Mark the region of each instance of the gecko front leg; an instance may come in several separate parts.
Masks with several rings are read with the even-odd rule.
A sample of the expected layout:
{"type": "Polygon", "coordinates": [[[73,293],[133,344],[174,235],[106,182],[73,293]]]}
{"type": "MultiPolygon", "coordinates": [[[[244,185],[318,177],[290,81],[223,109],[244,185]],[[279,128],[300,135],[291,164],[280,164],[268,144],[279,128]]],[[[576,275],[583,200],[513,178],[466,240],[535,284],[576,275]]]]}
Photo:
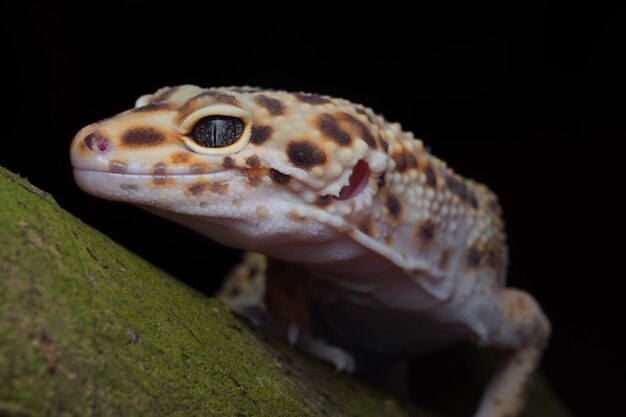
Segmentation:
{"type": "Polygon", "coordinates": [[[274,260],[256,252],[246,252],[243,257],[242,262],[232,269],[218,295],[231,309],[273,334],[286,339],[291,345],[295,345],[313,355],[334,365],[336,370],[352,372],[356,369],[353,357],[347,351],[328,343],[322,338],[315,337],[311,330],[311,293],[307,273],[300,267],[274,260]]]}
{"type": "Polygon", "coordinates": [[[485,345],[510,351],[509,355],[497,373],[490,382],[484,394],[475,417],[493,417],[514,416],[518,414],[524,406],[533,373],[537,367],[550,336],[551,330],[550,323],[533,297],[526,292],[510,288],[505,288],[500,291],[500,307],[499,314],[490,317],[491,322],[486,325],[496,326],[498,330],[485,345]]]}

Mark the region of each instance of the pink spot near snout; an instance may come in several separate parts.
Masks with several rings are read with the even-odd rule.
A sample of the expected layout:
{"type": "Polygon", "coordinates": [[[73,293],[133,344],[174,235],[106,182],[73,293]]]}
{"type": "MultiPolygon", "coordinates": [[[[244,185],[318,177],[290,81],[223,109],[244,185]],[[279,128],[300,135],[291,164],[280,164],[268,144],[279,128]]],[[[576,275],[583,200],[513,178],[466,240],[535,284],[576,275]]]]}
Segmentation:
{"type": "Polygon", "coordinates": [[[95,144],[97,148],[100,152],[104,152],[107,150],[109,145],[107,140],[105,139],[98,139],[95,144]]]}

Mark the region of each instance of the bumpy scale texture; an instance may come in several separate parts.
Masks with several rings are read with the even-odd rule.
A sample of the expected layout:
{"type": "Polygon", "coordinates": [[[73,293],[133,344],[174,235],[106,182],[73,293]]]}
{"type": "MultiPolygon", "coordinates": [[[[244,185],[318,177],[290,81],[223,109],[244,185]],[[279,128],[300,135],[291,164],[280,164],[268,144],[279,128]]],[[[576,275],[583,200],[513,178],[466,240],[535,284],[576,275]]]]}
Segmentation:
{"type": "Polygon", "coordinates": [[[550,324],[533,298],[523,291],[504,287],[508,252],[497,197],[483,185],[459,176],[425,149],[422,142],[364,106],[326,96],[242,87],[203,89],[192,85],[161,88],[156,93],[140,97],[135,108],[81,129],[71,144],[71,157],[76,181],[83,190],[99,197],[132,203],[182,224],[224,244],[250,251],[228,277],[220,296],[234,310],[287,337],[293,343],[343,369],[354,369],[354,359],[344,350],[323,342],[321,338],[379,353],[414,353],[465,340],[509,350],[511,356],[488,386],[475,415],[480,417],[515,416],[523,406],[527,387],[549,337],[550,324]],[[222,120],[230,129],[216,128],[222,120]]]}

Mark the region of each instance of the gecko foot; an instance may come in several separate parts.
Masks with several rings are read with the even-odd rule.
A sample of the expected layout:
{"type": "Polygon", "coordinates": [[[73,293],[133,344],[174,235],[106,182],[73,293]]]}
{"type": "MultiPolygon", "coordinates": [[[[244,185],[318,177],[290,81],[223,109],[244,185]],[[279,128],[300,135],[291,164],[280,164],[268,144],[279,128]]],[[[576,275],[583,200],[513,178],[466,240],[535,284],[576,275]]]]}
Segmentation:
{"type": "Polygon", "coordinates": [[[333,364],[335,368],[338,372],[344,371],[350,373],[354,372],[356,368],[354,359],[351,354],[338,347],[330,345],[323,339],[313,339],[308,341],[304,347],[308,352],[317,357],[333,364]]]}

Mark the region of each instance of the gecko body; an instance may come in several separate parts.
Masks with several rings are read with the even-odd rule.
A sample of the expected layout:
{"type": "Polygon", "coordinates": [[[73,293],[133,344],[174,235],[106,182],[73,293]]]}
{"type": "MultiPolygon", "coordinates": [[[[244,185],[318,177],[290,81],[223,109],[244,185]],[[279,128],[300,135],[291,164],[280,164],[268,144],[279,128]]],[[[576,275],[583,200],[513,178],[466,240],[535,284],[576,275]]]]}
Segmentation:
{"type": "Polygon", "coordinates": [[[480,417],[515,416],[523,406],[527,383],[538,363],[550,333],[550,325],[535,300],[525,292],[505,287],[507,249],[498,199],[487,187],[457,174],[396,123],[389,123],[367,107],[327,96],[239,87],[205,89],[189,85],[164,88],[138,99],[135,108],[82,129],[72,141],[71,156],[76,181],[83,190],[102,198],[132,203],[191,228],[222,244],[251,251],[232,272],[219,296],[239,314],[266,318],[294,344],[349,370],[354,366],[351,356],[342,350],[319,341],[315,322],[323,322],[324,331],[345,344],[384,354],[411,353],[436,348],[464,340],[509,350],[512,354],[487,388],[476,415],[480,417]]]}

